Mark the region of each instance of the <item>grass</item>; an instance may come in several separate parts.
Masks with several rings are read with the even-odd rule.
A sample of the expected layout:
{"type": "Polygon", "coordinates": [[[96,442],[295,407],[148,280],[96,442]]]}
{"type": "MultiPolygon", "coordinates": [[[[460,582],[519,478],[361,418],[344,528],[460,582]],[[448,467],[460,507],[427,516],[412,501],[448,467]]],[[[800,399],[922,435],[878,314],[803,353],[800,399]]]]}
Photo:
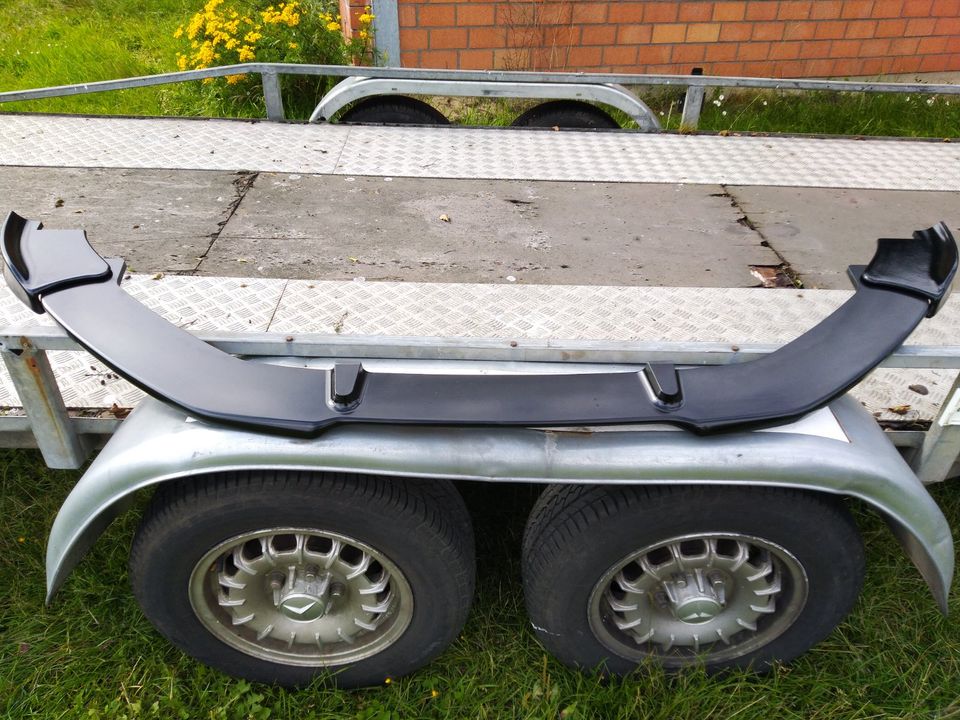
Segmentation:
{"type": "MultiPolygon", "coordinates": [[[[279,718],[353,718],[369,720],[408,718],[643,718],[674,720],[713,718],[960,718],[960,624],[940,617],[922,582],[880,520],[867,512],[856,511],[868,548],[868,574],[863,595],[850,618],[823,643],[791,665],[762,678],[741,673],[711,679],[696,671],[669,678],[653,669],[624,681],[605,682],[567,669],[545,655],[528,628],[520,590],[518,549],[524,521],[535,495],[528,487],[464,486],[478,537],[478,590],[472,614],[461,637],[439,659],[412,676],[378,688],[347,692],[317,685],[295,692],[230,679],[198,664],[162,640],[142,616],[128,589],[125,562],[138,512],[130,512],[113,525],[77,569],[51,607],[43,606],[43,546],[51,520],[77,473],[47,470],[35,451],[1,451],[0,510],[5,523],[0,545],[0,716],[12,718],[210,718],[216,720],[279,718]]],[[[960,526],[960,501],[950,486],[934,488],[953,526],[960,526]]],[[[955,589],[952,610],[960,611],[955,589]]]]}
{"type": "MultiPolygon", "coordinates": [[[[193,0],[151,0],[150,4],[129,0],[8,0],[0,5],[0,89],[11,90],[110,79],[175,70],[176,41],[171,35],[196,4],[193,0]]],[[[108,114],[134,114],[157,115],[174,112],[183,101],[182,92],[162,87],[156,87],[5,105],[3,110],[108,114]]]]}
{"type": "MultiPolygon", "coordinates": [[[[818,92],[727,91],[719,89],[705,100],[699,130],[715,132],[780,132],[843,135],[955,138],[960,127],[960,96],[951,96],[818,92]]],[[[668,95],[652,99],[652,105],[666,128],[679,129],[682,105],[675,94],[672,98],[668,95]]]]}
{"type": "MultiPolygon", "coordinates": [[[[8,0],[0,6],[0,91],[110,79],[175,70],[178,41],[172,37],[174,29],[202,5],[202,0],[154,0],[148,4],[129,0],[8,0]]],[[[706,102],[699,129],[709,132],[775,132],[955,138],[960,122],[960,96],[940,97],[930,102],[930,96],[878,95],[851,93],[727,92],[719,90],[706,102]]],[[[226,103],[219,98],[213,85],[205,88],[195,83],[5,104],[0,110],[94,114],[263,116],[262,99],[257,90],[245,103],[226,103]]],[[[507,125],[530,103],[496,100],[437,99],[437,105],[458,123],[469,125],[507,125]]],[[[667,129],[679,129],[682,93],[646,89],[642,95],[667,129]]],[[[313,105],[311,98],[299,103],[288,97],[294,117],[305,117],[313,105]]],[[[619,114],[626,127],[632,124],[619,114]]]]}

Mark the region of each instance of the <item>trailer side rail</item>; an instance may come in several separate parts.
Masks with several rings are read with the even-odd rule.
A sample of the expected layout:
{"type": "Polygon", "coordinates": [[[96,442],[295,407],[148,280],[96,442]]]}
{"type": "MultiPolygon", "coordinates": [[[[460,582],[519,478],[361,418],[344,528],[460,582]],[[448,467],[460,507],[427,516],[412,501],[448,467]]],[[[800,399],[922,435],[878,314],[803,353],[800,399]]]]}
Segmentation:
{"type": "Polygon", "coordinates": [[[515,91],[522,91],[523,86],[541,84],[646,87],[674,87],[686,89],[683,124],[693,130],[697,125],[706,88],[747,88],[771,90],[960,95],[960,86],[942,83],[909,83],[709,76],[699,75],[669,75],[610,73],[561,73],[555,72],[444,70],[406,68],[270,63],[246,63],[209,68],[25,90],[0,92],[0,103],[41,99],[179,83],[248,73],[261,76],[267,119],[278,122],[286,119],[280,80],[281,75],[301,75],[351,78],[388,79],[405,82],[405,93],[434,94],[431,85],[440,82],[497,83],[511,85],[515,91]]]}
{"type": "MultiPolygon", "coordinates": [[[[438,360],[558,363],[581,363],[629,365],[667,361],[679,364],[723,364],[759,357],[777,349],[777,344],[747,344],[734,346],[727,343],[689,342],[643,342],[523,340],[519,341],[492,339],[327,335],[311,334],[296,336],[263,332],[202,334],[201,339],[226,352],[250,357],[273,356],[369,359],[438,360]]],[[[0,445],[8,447],[37,447],[50,467],[77,468],[85,462],[91,449],[116,429],[121,421],[108,413],[105,417],[84,417],[68,412],[48,359],[48,351],[81,351],[80,346],[58,327],[33,326],[0,328],[0,352],[22,404],[23,414],[0,416],[0,445]]],[[[960,451],[960,378],[956,379],[929,431],[901,430],[890,432],[894,444],[911,450],[913,468],[925,483],[946,480],[960,451]]],[[[960,369],[960,346],[906,345],[894,352],[881,366],[893,368],[960,369]]]]}

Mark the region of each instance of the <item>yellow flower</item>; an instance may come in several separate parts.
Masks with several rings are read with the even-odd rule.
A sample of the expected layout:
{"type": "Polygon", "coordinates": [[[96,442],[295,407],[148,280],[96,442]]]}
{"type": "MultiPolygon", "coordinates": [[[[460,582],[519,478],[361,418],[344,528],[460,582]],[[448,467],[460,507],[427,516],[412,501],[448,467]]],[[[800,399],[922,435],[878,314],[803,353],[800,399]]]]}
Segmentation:
{"type": "Polygon", "coordinates": [[[369,34],[367,30],[360,30],[358,34],[360,38],[365,40],[369,38],[369,34]]]}
{"type": "Polygon", "coordinates": [[[390,677],[386,677],[384,683],[388,685],[392,683],[392,678],[390,677]]]}
{"type": "Polygon", "coordinates": [[[255,59],[255,53],[253,48],[247,45],[243,45],[240,49],[238,53],[238,58],[240,62],[244,62],[251,61],[255,59]]]}
{"type": "Polygon", "coordinates": [[[193,40],[202,28],[204,24],[204,18],[200,13],[193,16],[187,28],[187,35],[189,39],[193,40]]]}
{"type": "Polygon", "coordinates": [[[436,698],[438,697],[440,693],[436,689],[432,689],[431,692],[431,696],[432,698],[436,698]]]}
{"type": "Polygon", "coordinates": [[[177,66],[180,71],[186,70],[188,66],[188,58],[184,55],[177,53],[177,66]]]}
{"type": "Polygon", "coordinates": [[[244,41],[252,45],[262,38],[262,34],[257,32],[248,32],[244,37],[244,41]]]}
{"type": "Polygon", "coordinates": [[[331,21],[326,26],[327,30],[332,31],[340,31],[341,27],[339,23],[331,21]]]}
{"type": "Polygon", "coordinates": [[[183,36],[184,32],[184,28],[182,25],[178,27],[173,36],[175,38],[179,38],[183,36]]]}
{"type": "Polygon", "coordinates": [[[195,67],[200,68],[209,66],[211,64],[215,57],[213,46],[210,42],[204,42],[201,46],[195,56],[195,67]]]}
{"type": "Polygon", "coordinates": [[[290,42],[288,45],[289,49],[296,49],[299,47],[297,43],[293,42],[290,42]]]}
{"type": "Polygon", "coordinates": [[[359,15],[359,23],[369,25],[374,20],[375,16],[371,14],[366,13],[359,15]]]}
{"type": "Polygon", "coordinates": [[[246,77],[245,74],[240,74],[236,75],[230,75],[226,76],[226,80],[228,84],[237,84],[246,77]]]}

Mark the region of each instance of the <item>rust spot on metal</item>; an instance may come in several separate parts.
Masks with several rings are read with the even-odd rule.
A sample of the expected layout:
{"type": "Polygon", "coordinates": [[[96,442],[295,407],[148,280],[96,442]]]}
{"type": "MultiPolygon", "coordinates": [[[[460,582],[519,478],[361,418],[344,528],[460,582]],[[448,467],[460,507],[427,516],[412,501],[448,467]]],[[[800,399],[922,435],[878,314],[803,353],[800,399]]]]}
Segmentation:
{"type": "Polygon", "coordinates": [[[65,415],[65,408],[63,413],[59,412],[62,405],[62,400],[59,395],[59,390],[54,383],[53,391],[56,396],[51,396],[35,349],[28,337],[21,337],[19,343],[23,351],[21,358],[27,371],[33,380],[33,388],[40,403],[30,403],[23,401],[24,409],[30,418],[30,412],[27,405],[32,405],[30,409],[41,410],[63,445],[69,445],[72,440],[69,430],[65,425],[61,416],[65,415]]]}

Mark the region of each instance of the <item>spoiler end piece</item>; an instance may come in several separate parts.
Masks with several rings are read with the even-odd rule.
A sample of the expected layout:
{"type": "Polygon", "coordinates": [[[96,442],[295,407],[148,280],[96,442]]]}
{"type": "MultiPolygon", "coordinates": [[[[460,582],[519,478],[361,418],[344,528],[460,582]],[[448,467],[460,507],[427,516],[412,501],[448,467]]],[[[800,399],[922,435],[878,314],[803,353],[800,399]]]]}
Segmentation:
{"type": "Polygon", "coordinates": [[[20,300],[38,314],[45,312],[41,302],[41,294],[77,284],[106,281],[112,274],[111,267],[90,245],[83,230],[45,230],[40,222],[28,220],[11,211],[4,222],[0,238],[0,248],[3,258],[3,273],[8,285],[20,300]]]}
{"type": "Polygon", "coordinates": [[[915,231],[912,239],[879,238],[876,254],[862,275],[862,281],[869,285],[891,287],[927,298],[931,303],[926,317],[934,317],[948,297],[958,266],[958,251],[955,239],[944,221],[929,228],[915,231]]]}

